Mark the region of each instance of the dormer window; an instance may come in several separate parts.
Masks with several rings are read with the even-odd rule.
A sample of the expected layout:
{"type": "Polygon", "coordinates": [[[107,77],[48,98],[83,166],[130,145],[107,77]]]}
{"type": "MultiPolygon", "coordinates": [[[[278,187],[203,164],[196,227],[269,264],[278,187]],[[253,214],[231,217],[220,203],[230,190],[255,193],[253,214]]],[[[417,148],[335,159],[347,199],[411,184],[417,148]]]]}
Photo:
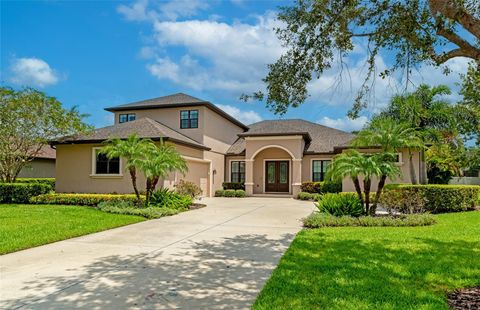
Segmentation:
{"type": "Polygon", "coordinates": [[[126,114],[120,114],[119,117],[119,123],[123,123],[131,121],[134,121],[136,119],[136,115],[133,113],[130,113],[126,114]]]}
{"type": "Polygon", "coordinates": [[[180,111],[180,129],[198,128],[198,110],[184,110],[180,111]]]}

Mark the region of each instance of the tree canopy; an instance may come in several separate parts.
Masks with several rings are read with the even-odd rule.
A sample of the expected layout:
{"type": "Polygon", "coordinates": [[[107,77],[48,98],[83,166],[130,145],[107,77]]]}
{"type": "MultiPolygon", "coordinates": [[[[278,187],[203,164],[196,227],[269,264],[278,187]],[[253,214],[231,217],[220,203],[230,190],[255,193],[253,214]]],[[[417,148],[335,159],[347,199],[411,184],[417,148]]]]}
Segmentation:
{"type": "Polygon", "coordinates": [[[4,182],[13,182],[23,167],[37,155],[42,147],[51,139],[80,132],[88,131],[91,127],[84,123],[83,119],[86,115],[82,114],[74,107],[70,109],[64,109],[61,103],[55,97],[51,97],[40,91],[30,88],[17,90],[7,87],[0,87],[0,180],[4,182]]]}
{"type": "MultiPolygon", "coordinates": [[[[360,111],[367,106],[366,94],[370,92],[377,73],[382,77],[391,76],[396,70],[404,73],[405,83],[409,83],[412,70],[420,64],[439,66],[455,57],[466,57],[477,63],[471,66],[477,66],[480,61],[480,7],[477,0],[412,0],[408,1],[390,0],[298,0],[291,6],[281,8],[278,18],[285,25],[275,30],[279,38],[288,50],[274,63],[269,65],[269,71],[265,79],[268,93],[257,92],[252,96],[258,99],[266,99],[267,106],[276,113],[284,114],[290,106],[296,107],[305,101],[308,95],[307,85],[314,77],[320,77],[337,59],[342,66],[345,58],[353,51],[356,41],[363,40],[367,48],[366,64],[367,70],[364,81],[358,92],[349,116],[357,117],[360,111]],[[391,65],[381,73],[376,71],[377,56],[386,51],[392,55],[391,65]]],[[[470,70],[467,74],[472,75],[475,70],[470,70]]],[[[251,97],[246,95],[242,99],[251,97]]],[[[449,71],[446,67],[445,74],[449,71]]]]}

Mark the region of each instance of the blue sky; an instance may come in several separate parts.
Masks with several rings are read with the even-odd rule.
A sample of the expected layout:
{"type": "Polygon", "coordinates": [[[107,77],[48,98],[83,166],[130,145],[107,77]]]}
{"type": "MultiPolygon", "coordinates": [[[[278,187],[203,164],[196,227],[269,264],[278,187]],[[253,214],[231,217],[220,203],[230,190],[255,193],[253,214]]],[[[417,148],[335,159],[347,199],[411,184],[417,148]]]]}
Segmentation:
{"type": "MultiPolygon", "coordinates": [[[[274,18],[279,6],[290,2],[233,0],[229,1],[155,1],[138,0],[129,2],[103,1],[1,1],[1,53],[0,80],[2,84],[15,87],[32,86],[58,98],[67,107],[78,106],[81,112],[90,114],[86,121],[98,127],[112,124],[113,118],[102,108],[179,92],[183,92],[213,102],[247,124],[264,119],[279,118],[267,110],[262,102],[243,103],[238,99],[241,94],[265,89],[261,81],[267,71],[265,66],[280,56],[283,50],[272,29],[280,24],[274,18]]],[[[319,79],[310,84],[311,96],[301,108],[291,109],[284,118],[301,118],[346,130],[359,129],[373,112],[387,103],[390,96],[401,89],[397,80],[377,80],[369,107],[358,120],[350,120],[345,117],[365,72],[363,62],[365,51],[362,42],[358,43],[348,59],[350,80],[347,76],[340,86],[334,82],[340,68],[335,66],[319,79]]],[[[418,83],[425,82],[435,85],[443,82],[457,90],[458,72],[465,72],[467,61],[463,59],[454,59],[450,63],[453,74],[444,77],[439,71],[426,67],[419,68],[414,80],[418,83]]],[[[389,54],[379,59],[379,69],[388,65],[389,54]]]]}

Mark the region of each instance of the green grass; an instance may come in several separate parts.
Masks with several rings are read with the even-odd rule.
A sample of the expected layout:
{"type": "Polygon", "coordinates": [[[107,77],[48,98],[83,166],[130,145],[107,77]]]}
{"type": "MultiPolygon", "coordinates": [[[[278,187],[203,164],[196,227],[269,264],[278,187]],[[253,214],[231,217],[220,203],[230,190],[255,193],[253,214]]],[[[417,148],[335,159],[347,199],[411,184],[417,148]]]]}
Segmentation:
{"type": "Polygon", "coordinates": [[[299,233],[257,299],[253,309],[436,309],[448,309],[445,293],[456,288],[480,285],[480,211],[436,215],[437,224],[423,227],[348,227],[305,230],[299,233]]]}
{"type": "Polygon", "coordinates": [[[48,205],[28,205],[0,204],[0,254],[3,254],[74,237],[146,220],[144,218],[136,216],[112,214],[103,212],[90,207],[70,206],[48,205]]]}

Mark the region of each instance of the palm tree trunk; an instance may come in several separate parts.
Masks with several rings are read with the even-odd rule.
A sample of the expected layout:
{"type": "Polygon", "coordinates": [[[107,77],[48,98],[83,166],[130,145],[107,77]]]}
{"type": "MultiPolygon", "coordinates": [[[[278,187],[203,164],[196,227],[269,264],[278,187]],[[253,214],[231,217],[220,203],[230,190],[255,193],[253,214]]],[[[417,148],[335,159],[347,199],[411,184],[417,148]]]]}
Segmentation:
{"type": "Polygon", "coordinates": [[[361,189],[360,184],[358,177],[352,177],[352,180],[354,184],[355,189],[360,200],[362,204],[363,207],[364,203],[364,202],[361,189]]]}
{"type": "Polygon", "coordinates": [[[410,173],[411,183],[413,184],[417,184],[416,172],[415,171],[413,160],[413,154],[410,148],[409,151],[409,165],[410,173]]]}
{"type": "Polygon", "coordinates": [[[151,187],[152,179],[149,177],[147,177],[146,184],[146,205],[150,204],[149,203],[151,191],[151,187]]]}
{"type": "Polygon", "coordinates": [[[381,194],[385,184],[387,176],[386,175],[382,175],[379,181],[378,186],[375,197],[374,202],[372,208],[372,213],[375,214],[381,194]]]}
{"type": "Polygon", "coordinates": [[[420,153],[420,168],[421,180],[421,184],[428,184],[427,169],[425,161],[425,152],[423,149],[420,153]]]}
{"type": "Polygon", "coordinates": [[[363,182],[364,184],[365,203],[366,213],[367,215],[370,214],[370,196],[369,198],[370,193],[371,181],[369,178],[365,178],[363,182]]]}
{"type": "Polygon", "coordinates": [[[137,200],[140,200],[140,195],[137,186],[136,182],[137,178],[136,177],[136,169],[134,167],[130,167],[132,168],[129,168],[129,172],[131,177],[132,183],[134,189],[135,195],[136,193],[137,200]]]}

